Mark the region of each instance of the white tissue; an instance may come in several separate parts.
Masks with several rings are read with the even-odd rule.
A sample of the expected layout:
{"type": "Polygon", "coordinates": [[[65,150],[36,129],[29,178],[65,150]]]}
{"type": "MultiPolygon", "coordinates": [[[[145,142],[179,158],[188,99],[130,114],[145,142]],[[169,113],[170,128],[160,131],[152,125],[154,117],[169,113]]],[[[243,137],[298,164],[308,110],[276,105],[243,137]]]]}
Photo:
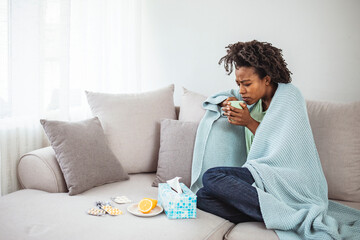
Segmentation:
{"type": "Polygon", "coordinates": [[[183,192],[180,185],[179,180],[182,177],[176,177],[174,178],[167,181],[167,182],[173,190],[175,190],[178,194],[182,194],[183,192]]]}

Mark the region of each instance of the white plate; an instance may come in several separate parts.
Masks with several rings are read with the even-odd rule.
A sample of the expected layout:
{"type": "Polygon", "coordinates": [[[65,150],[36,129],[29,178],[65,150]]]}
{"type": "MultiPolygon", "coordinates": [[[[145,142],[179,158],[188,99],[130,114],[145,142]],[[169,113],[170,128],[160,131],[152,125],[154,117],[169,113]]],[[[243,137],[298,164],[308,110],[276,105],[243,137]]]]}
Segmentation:
{"type": "Polygon", "coordinates": [[[132,204],[127,207],[127,210],[134,215],[142,217],[150,217],[155,216],[159,214],[163,211],[163,209],[162,207],[158,205],[148,213],[147,214],[143,213],[138,210],[138,203],[134,204],[132,204]]]}
{"type": "Polygon", "coordinates": [[[122,196],[120,197],[111,197],[110,199],[114,202],[118,204],[125,204],[133,202],[128,198],[126,196],[122,196]]]}

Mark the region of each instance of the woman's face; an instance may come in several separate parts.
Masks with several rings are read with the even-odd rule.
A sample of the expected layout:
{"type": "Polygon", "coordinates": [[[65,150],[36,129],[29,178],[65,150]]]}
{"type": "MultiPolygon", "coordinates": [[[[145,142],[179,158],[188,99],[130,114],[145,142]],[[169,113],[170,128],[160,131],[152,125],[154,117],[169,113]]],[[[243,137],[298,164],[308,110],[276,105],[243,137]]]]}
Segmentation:
{"type": "Polygon", "coordinates": [[[239,87],[239,92],[246,103],[246,104],[250,105],[255,103],[260,99],[266,97],[268,87],[270,86],[270,78],[271,77],[267,76],[262,79],[259,76],[255,71],[255,67],[241,67],[235,70],[236,82],[239,87]]]}

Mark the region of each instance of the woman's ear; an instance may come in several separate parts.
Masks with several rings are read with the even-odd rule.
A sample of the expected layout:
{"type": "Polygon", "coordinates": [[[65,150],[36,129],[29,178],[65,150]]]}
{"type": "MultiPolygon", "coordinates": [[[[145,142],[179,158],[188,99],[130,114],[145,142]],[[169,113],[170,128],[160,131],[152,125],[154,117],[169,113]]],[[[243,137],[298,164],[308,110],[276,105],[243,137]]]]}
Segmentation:
{"type": "Polygon", "coordinates": [[[268,75],[267,75],[264,77],[265,83],[267,86],[270,85],[271,81],[271,77],[268,75]]]}

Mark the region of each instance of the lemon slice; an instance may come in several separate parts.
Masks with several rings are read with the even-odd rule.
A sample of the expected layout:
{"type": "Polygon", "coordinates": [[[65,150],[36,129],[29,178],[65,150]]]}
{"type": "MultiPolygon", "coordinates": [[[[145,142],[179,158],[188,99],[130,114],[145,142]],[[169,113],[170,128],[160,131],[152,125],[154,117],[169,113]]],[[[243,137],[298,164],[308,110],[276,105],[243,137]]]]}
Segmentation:
{"type": "Polygon", "coordinates": [[[148,200],[152,201],[153,205],[152,209],[154,209],[156,206],[158,201],[155,199],[147,198],[143,198],[146,199],[150,199],[148,200]]]}
{"type": "Polygon", "coordinates": [[[153,206],[153,201],[149,200],[151,199],[145,198],[141,200],[138,205],[138,210],[143,213],[145,213],[145,214],[150,212],[154,207],[153,206]]]}

